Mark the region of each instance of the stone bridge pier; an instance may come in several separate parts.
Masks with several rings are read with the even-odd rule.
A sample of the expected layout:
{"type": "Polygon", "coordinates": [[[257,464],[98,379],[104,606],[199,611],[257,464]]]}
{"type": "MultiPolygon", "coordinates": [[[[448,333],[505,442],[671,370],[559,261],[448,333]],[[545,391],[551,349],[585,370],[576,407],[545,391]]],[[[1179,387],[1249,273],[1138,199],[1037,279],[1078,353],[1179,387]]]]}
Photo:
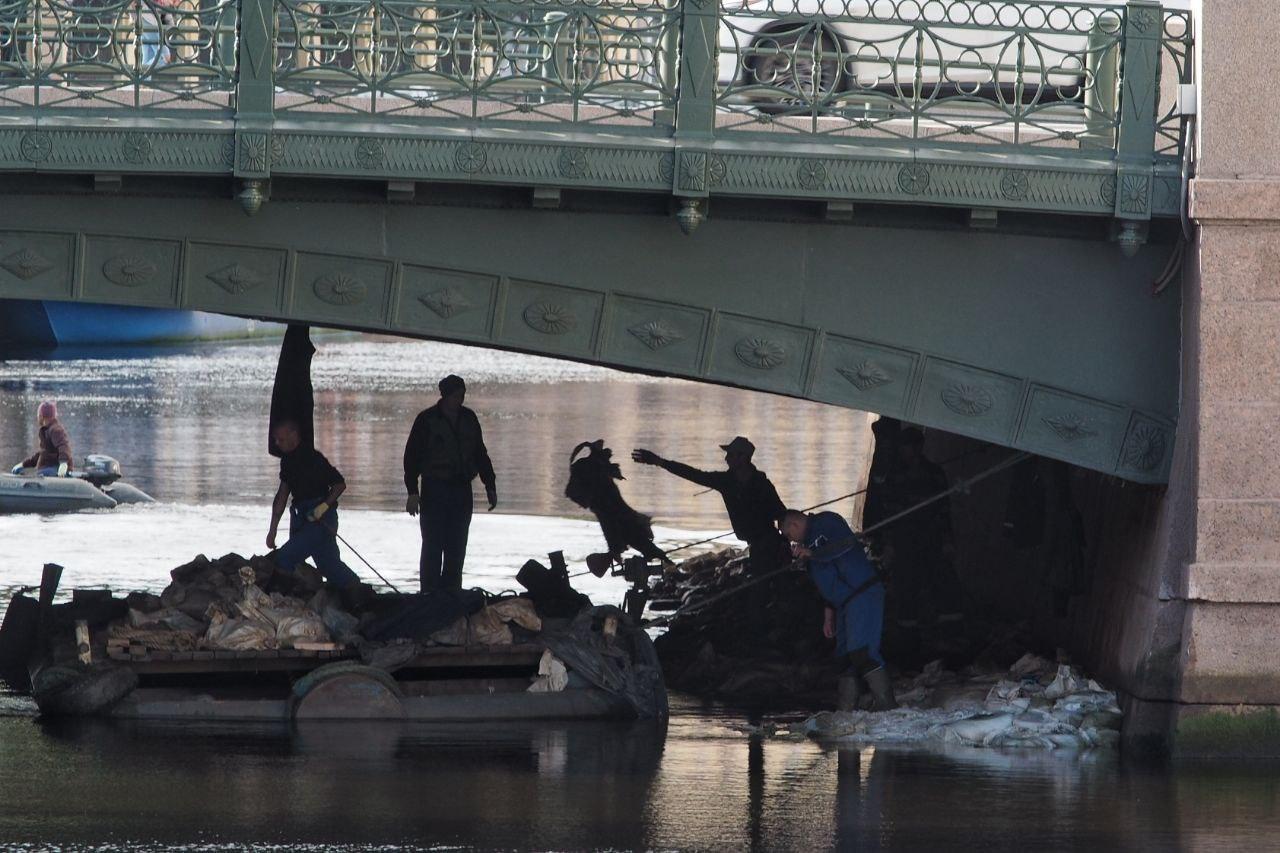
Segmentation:
{"type": "Polygon", "coordinates": [[[1129,544],[1143,565],[1122,582],[1129,612],[1110,618],[1115,643],[1109,660],[1125,672],[1134,707],[1130,735],[1169,733],[1174,755],[1280,755],[1280,653],[1280,452],[1275,441],[1280,420],[1280,142],[1280,92],[1270,82],[1280,77],[1280,59],[1270,42],[1280,25],[1280,6],[1270,0],[1206,0],[1200,22],[1198,165],[1191,187],[1190,212],[1194,229],[1185,270],[1180,421],[1169,488],[1157,506],[1150,507],[1143,541],[1129,544]]]}

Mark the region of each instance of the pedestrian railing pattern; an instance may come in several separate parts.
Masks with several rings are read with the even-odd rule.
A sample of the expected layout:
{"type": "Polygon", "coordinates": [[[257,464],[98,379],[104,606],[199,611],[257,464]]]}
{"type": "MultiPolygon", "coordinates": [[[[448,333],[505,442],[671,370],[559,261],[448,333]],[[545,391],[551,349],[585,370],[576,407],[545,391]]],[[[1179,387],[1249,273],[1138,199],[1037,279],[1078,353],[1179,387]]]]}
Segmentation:
{"type": "Polygon", "coordinates": [[[76,110],[101,107],[152,109],[233,109],[237,77],[237,43],[239,2],[231,0],[0,0],[0,109],[76,110]]]}
{"type": "Polygon", "coordinates": [[[639,117],[675,105],[679,14],[672,0],[627,0],[593,3],[518,2],[422,2],[418,0],[366,0],[362,2],[320,3],[298,0],[280,0],[276,5],[276,110],[285,111],[377,113],[425,119],[643,124],[639,117]]]}
{"type": "Polygon", "coordinates": [[[1155,153],[1176,156],[1182,147],[1183,120],[1176,110],[1176,84],[1190,81],[1192,33],[1189,13],[1112,4],[978,0],[771,0],[643,0],[477,0],[467,3],[426,0],[0,0],[0,107],[234,108],[239,76],[261,77],[265,69],[241,67],[238,44],[242,16],[269,16],[275,111],[384,114],[414,120],[607,124],[666,129],[678,108],[696,120],[701,100],[708,135],[780,133],[857,141],[904,140],[1027,147],[1112,148],[1117,144],[1124,98],[1156,94],[1155,153]],[[1158,35],[1159,57],[1145,91],[1121,85],[1131,35],[1158,35]]]}

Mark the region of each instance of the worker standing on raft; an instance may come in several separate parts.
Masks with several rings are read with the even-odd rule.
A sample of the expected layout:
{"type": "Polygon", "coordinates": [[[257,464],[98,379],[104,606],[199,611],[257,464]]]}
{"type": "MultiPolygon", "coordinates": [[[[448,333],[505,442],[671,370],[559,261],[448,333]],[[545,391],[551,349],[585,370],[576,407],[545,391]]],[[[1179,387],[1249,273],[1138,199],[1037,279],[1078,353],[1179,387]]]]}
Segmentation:
{"type": "Polygon", "coordinates": [[[441,589],[460,590],[473,508],[473,482],[478,475],[484,486],[489,510],[494,510],[497,502],[496,481],[493,466],[484,443],[480,423],[474,411],[464,406],[466,387],[462,377],[450,374],[439,382],[440,399],[436,404],[422,411],[414,421],[404,449],[404,482],[407,490],[406,511],[411,516],[421,514],[420,589],[425,592],[441,589]]]}
{"type": "Polygon", "coordinates": [[[298,422],[286,419],[275,425],[270,435],[281,456],[280,485],[273,502],[270,526],[266,541],[268,547],[275,550],[278,525],[292,494],[290,511],[290,535],[286,544],[271,554],[274,561],[284,572],[292,572],[297,564],[311,557],[322,575],[341,591],[353,588],[358,584],[358,577],[341,559],[336,539],[338,523],[337,501],[347,487],[340,472],[313,446],[303,446],[298,422]]]}
{"type": "Polygon", "coordinates": [[[823,512],[810,515],[789,508],[784,514],[780,526],[783,534],[793,543],[794,557],[808,560],[808,572],[826,603],[823,630],[825,636],[837,640],[836,654],[848,662],[848,669],[840,678],[838,704],[841,710],[856,710],[859,677],[864,679],[874,699],[874,710],[883,711],[897,707],[890,678],[880,651],[885,591],[879,575],[849,525],[835,512],[823,512]]]}

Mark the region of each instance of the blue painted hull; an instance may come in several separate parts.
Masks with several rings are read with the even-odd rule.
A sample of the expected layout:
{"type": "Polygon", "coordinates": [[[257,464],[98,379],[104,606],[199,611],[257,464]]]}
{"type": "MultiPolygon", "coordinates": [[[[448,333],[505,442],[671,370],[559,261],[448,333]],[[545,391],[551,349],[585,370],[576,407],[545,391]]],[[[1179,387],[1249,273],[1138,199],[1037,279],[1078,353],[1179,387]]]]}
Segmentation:
{"type": "Polygon", "coordinates": [[[251,320],[199,312],[92,304],[0,299],[0,354],[65,347],[150,345],[257,337],[282,334],[283,327],[251,320]]]}

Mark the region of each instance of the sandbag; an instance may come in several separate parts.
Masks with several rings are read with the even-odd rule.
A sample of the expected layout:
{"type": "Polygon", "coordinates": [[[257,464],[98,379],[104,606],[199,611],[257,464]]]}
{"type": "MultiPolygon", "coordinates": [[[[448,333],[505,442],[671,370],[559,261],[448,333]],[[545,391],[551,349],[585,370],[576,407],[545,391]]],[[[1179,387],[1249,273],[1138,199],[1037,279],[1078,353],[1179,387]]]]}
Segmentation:
{"type": "Polygon", "coordinates": [[[204,644],[207,648],[230,650],[260,650],[277,648],[276,629],[268,623],[261,621],[244,618],[226,618],[216,613],[204,637],[204,644]]]}
{"type": "Polygon", "coordinates": [[[545,650],[539,662],[538,675],[527,689],[527,692],[559,692],[564,690],[568,683],[568,673],[565,664],[554,656],[550,650],[545,650]]]}

